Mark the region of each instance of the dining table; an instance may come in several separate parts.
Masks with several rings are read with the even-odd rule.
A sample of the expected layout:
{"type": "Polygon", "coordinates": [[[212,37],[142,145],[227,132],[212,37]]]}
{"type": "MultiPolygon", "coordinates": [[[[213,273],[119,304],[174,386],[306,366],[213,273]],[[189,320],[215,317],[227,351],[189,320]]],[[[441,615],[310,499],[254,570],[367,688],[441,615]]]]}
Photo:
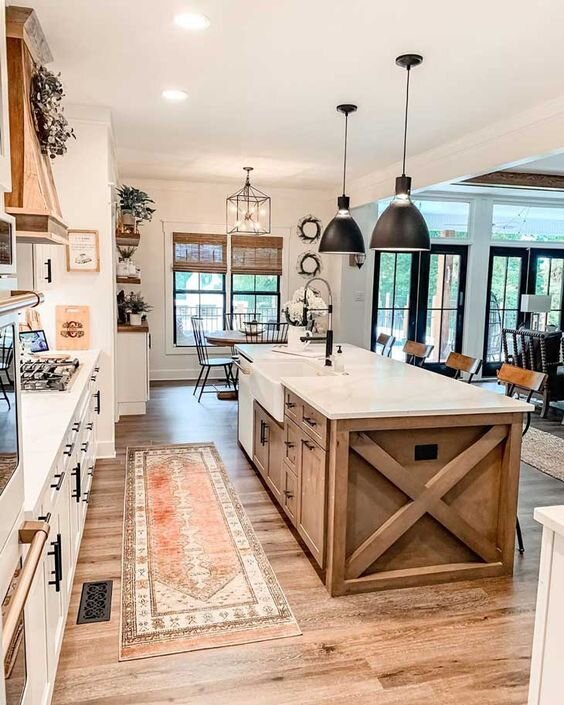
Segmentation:
{"type": "MultiPolygon", "coordinates": [[[[221,347],[232,347],[239,344],[247,343],[260,342],[260,336],[254,336],[238,330],[216,330],[204,333],[207,343],[212,346],[221,347]]],[[[232,400],[238,398],[237,390],[217,391],[217,398],[224,400],[232,400]]]]}

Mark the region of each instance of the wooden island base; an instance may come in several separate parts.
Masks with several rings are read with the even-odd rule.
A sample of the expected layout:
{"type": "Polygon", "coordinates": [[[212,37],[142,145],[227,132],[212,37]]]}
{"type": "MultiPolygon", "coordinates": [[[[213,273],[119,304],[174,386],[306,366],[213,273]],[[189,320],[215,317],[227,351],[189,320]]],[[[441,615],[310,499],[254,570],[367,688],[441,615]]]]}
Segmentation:
{"type": "Polygon", "coordinates": [[[285,391],[286,415],[283,429],[255,402],[255,464],[324,572],[326,587],[332,596],[512,574],[513,569],[522,423],[522,413],[501,413],[334,420],[328,420],[289,390],[285,391]]]}

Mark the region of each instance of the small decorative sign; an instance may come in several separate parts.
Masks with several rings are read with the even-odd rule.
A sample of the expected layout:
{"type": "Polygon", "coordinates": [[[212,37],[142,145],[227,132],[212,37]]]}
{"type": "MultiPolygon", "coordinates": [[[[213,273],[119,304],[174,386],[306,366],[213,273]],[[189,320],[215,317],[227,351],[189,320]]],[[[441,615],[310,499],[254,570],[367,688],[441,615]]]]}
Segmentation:
{"type": "Polygon", "coordinates": [[[97,230],[69,230],[68,235],[69,243],[67,247],[67,271],[100,272],[99,246],[99,235],[97,230]]]}

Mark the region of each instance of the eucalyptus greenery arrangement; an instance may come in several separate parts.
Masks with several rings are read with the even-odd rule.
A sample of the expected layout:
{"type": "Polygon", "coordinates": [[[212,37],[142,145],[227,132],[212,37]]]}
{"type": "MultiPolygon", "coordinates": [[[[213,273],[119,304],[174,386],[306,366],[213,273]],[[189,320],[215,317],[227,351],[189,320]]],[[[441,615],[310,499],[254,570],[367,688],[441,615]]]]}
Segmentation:
{"type": "Polygon", "coordinates": [[[130,260],[137,249],[134,247],[128,247],[118,246],[118,250],[121,260],[126,261],[130,260]]]}
{"type": "Polygon", "coordinates": [[[55,74],[43,66],[39,66],[32,75],[30,98],[35,128],[41,147],[41,151],[52,159],[63,154],[67,151],[67,142],[69,138],[77,138],[68,123],[63,111],[62,100],[64,96],[63,85],[60,79],[60,74],[55,74]]]}
{"type": "Polygon", "coordinates": [[[133,216],[136,225],[146,222],[150,222],[155,209],[149,205],[155,202],[150,198],[146,192],[131,186],[123,185],[117,189],[119,197],[119,205],[122,216],[126,214],[133,216]]]}

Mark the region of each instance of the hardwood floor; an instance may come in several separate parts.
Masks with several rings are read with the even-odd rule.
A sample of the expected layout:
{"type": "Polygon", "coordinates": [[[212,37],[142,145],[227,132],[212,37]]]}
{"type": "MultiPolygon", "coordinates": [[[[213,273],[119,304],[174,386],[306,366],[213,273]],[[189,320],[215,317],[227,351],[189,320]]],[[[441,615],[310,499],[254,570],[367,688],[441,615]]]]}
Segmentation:
{"type": "Polygon", "coordinates": [[[154,386],[146,417],[124,417],[117,426],[117,459],[98,462],[76,576],[53,701],[55,705],[159,705],[170,702],[179,705],[312,705],[353,703],[357,705],[522,705],[526,704],[541,530],[531,517],[534,506],[564,503],[564,484],[532,469],[524,468],[521,481],[520,515],[527,551],[518,559],[514,579],[501,578],[331,599],[304,553],[236,443],[236,403],[206,395],[198,406],[188,385],[177,383],[154,386]],[[301,637],[118,663],[122,521],[125,449],[127,445],[214,440],[303,632],[301,637]],[[75,625],[82,582],[97,579],[113,579],[114,589],[111,622],[94,625],[75,625]]]}

